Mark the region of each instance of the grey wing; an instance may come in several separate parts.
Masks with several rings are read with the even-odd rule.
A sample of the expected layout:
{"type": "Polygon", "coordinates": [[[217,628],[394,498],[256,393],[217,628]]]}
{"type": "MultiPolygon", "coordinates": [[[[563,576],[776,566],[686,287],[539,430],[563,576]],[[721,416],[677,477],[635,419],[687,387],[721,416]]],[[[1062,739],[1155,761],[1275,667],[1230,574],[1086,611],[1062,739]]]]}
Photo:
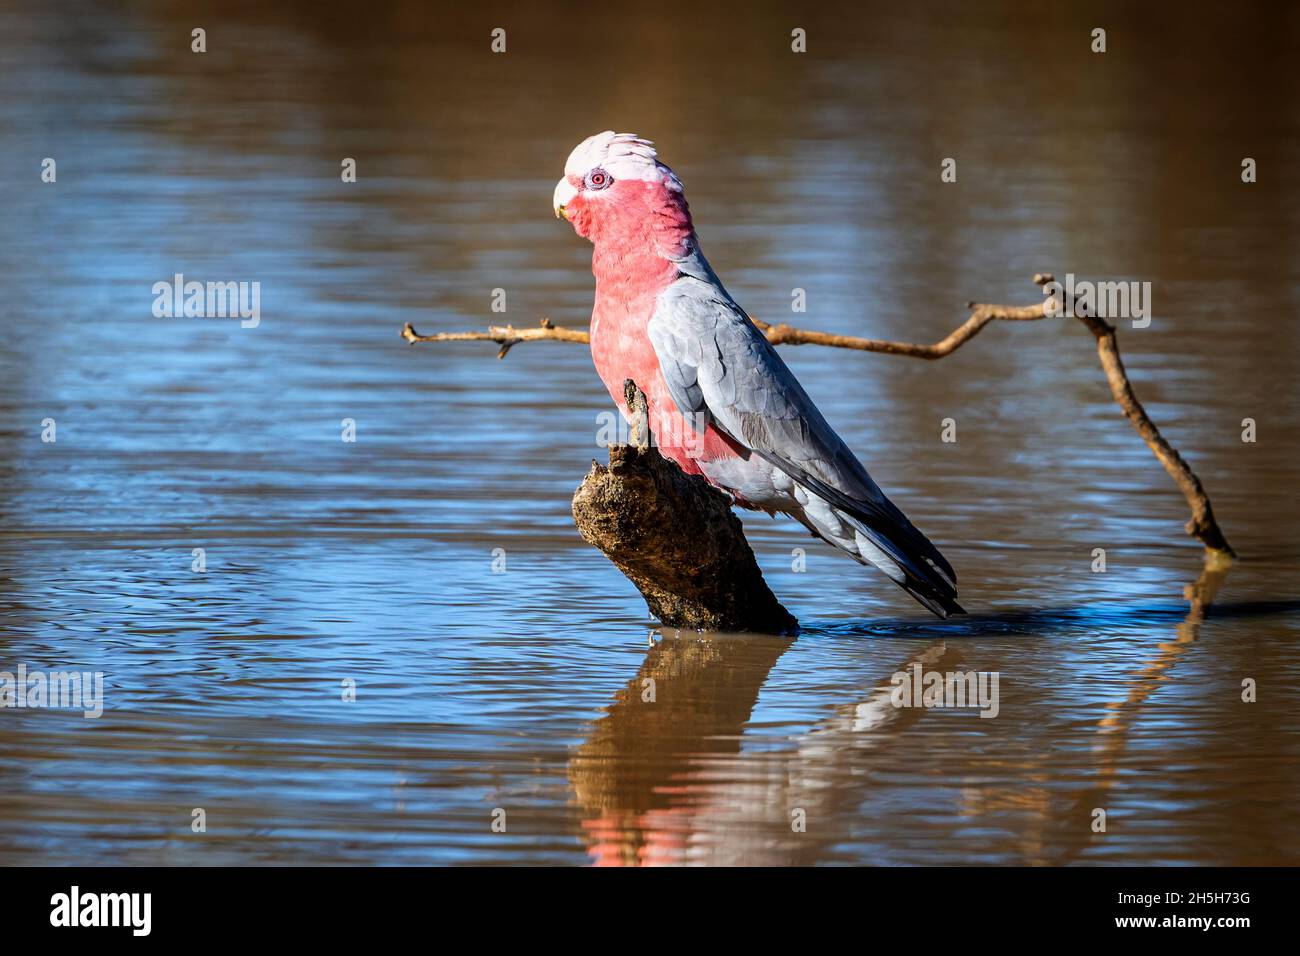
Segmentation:
{"type": "Polygon", "coordinates": [[[927,563],[948,578],[946,590],[955,582],[955,573],[940,553],[884,494],[825,419],[773,347],[728,295],[718,285],[692,277],[681,277],[661,294],[647,329],[671,395],[681,411],[702,422],[711,421],[716,428],[785,472],[802,486],[860,522],[877,546],[924,578],[935,578],[927,563]]]}

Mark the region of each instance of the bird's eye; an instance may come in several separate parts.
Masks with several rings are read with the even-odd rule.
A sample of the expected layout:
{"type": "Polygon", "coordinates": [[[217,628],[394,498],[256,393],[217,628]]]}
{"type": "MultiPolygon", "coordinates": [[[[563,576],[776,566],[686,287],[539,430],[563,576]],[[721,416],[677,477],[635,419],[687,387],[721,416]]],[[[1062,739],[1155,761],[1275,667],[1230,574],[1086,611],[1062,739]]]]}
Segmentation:
{"type": "Polygon", "coordinates": [[[586,184],[589,189],[603,189],[610,185],[612,180],[608,173],[601,169],[594,169],[589,172],[586,178],[586,184]]]}

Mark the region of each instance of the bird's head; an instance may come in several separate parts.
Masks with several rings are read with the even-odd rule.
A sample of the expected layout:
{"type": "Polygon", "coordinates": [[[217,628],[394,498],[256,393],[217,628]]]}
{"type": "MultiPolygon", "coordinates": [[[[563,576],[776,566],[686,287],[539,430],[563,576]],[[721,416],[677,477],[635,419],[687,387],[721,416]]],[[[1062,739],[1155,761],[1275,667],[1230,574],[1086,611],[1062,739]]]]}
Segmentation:
{"type": "Polygon", "coordinates": [[[669,167],[659,161],[652,143],[633,134],[606,131],[587,138],[572,151],[565,165],[565,174],[554,189],[553,204],[555,214],[570,221],[578,234],[598,244],[607,239],[629,241],[644,238],[662,247],[665,239],[676,245],[691,231],[690,217],[680,181],[669,167]]]}

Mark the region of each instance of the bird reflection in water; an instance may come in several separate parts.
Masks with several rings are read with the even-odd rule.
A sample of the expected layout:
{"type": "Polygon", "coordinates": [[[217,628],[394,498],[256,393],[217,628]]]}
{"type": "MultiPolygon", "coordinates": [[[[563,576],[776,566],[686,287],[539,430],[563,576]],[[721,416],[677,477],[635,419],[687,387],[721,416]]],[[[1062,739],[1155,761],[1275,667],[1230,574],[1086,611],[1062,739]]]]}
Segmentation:
{"type": "MultiPolygon", "coordinates": [[[[595,865],[810,865],[831,858],[839,827],[798,827],[799,818],[818,822],[855,813],[865,797],[866,782],[926,710],[892,705],[893,674],[920,665],[927,670],[961,670],[961,630],[927,643],[886,674],[858,701],[843,705],[782,747],[742,746],[743,736],[765,681],[794,638],[750,635],[664,633],[650,648],[642,665],[570,760],[569,779],[581,811],[584,840],[595,865]]],[[[1199,577],[1184,591],[1191,609],[1166,640],[1128,677],[1125,697],[1110,702],[1093,730],[1095,762],[1091,785],[1064,797],[1047,786],[1061,758],[1048,748],[1018,769],[1022,787],[963,787],[956,813],[974,820],[1009,811],[1031,818],[1018,839],[1018,857],[1028,863],[1069,863],[1096,839],[1088,824],[1091,808],[1104,805],[1131,727],[1153,693],[1197,637],[1202,622],[1228,571],[1227,564],[1208,559],[1199,577]]],[[[1004,621],[975,617],[961,627],[978,636],[1006,624],[1011,632],[1035,633],[1035,619],[1013,614],[1004,621]]],[[[1042,617],[1058,626],[1070,613],[1053,610],[1042,617]]]]}

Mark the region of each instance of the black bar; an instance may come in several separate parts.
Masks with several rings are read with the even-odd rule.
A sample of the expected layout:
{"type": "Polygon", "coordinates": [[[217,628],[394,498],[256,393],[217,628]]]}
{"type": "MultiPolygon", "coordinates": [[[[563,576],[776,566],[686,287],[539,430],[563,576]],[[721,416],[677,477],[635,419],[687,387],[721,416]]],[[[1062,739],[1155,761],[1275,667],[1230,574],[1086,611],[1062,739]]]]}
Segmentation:
{"type": "Polygon", "coordinates": [[[249,927],[257,927],[257,941],[374,941],[374,932],[416,934],[463,932],[485,941],[520,933],[539,946],[545,939],[616,939],[601,933],[686,934],[687,921],[705,935],[763,936],[774,920],[795,930],[860,932],[864,948],[898,933],[919,945],[928,937],[945,949],[963,940],[1127,938],[1140,942],[1202,938],[1229,945],[1255,930],[1280,932],[1295,873],[1284,869],[1078,868],[1074,869],[848,868],[791,870],[699,869],[629,873],[576,869],[331,869],[277,868],[187,869],[31,868],[0,870],[6,942],[77,935],[77,942],[154,940],[204,943],[249,941],[249,927]],[[52,899],[76,886],[82,905],[91,894],[149,893],[149,935],[136,936],[132,927],[51,926],[52,899]],[[1152,923],[1119,925],[1134,919],[1152,923]]]}

